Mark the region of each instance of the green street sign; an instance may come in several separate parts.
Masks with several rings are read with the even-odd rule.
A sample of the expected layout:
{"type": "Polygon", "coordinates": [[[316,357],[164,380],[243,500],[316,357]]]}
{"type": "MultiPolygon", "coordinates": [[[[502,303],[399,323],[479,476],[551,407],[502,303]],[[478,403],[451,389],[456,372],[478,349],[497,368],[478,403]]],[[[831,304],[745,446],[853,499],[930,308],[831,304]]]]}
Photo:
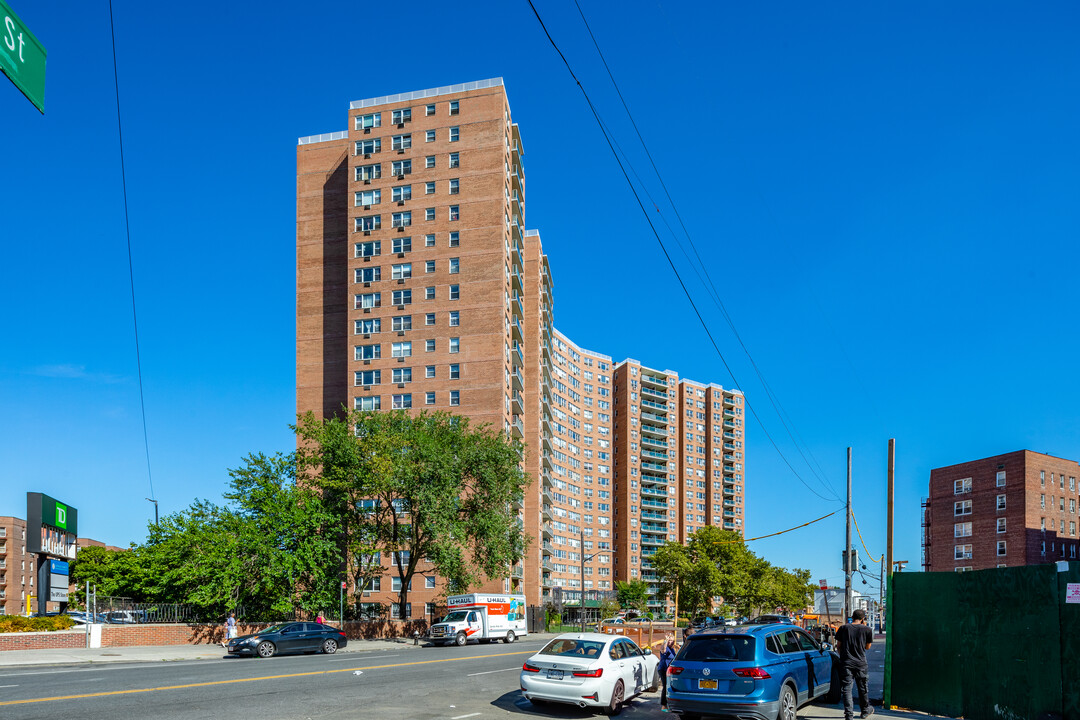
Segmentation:
{"type": "Polygon", "coordinates": [[[20,19],[3,0],[0,0],[0,13],[3,17],[3,24],[0,28],[0,69],[39,110],[44,114],[44,95],[47,51],[20,19]]]}

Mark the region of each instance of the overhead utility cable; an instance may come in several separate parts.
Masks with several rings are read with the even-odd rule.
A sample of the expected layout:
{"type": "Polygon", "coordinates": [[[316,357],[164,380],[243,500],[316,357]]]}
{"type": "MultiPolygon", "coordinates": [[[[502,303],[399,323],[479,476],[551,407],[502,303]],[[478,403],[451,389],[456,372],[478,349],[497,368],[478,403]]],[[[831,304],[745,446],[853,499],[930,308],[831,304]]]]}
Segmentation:
{"type": "Polygon", "coordinates": [[[139,341],[134,275],[126,182],[126,174],[124,158],[116,47],[112,0],[109,1],[110,26],[114,67],[114,81],[116,97],[120,161],[123,193],[124,222],[127,239],[127,250],[136,357],[138,377],[140,405],[150,493],[150,501],[156,502],[153,485],[148,437],[139,341]]]}
{"type": "MultiPolygon", "coordinates": [[[[648,213],[618,153],[613,146],[613,142],[587,92],[574,72],[567,59],[550,34],[532,1],[528,0],[529,4],[549,41],[558,54],[583,95],[616,161],[668,263],[676,277],[696,316],[718,356],[734,382],[738,384],[733,371],[725,358],[681,276],[648,213]]],[[[744,398],[747,408],[758,422],[767,438],[783,461],[799,481],[812,493],[825,501],[834,502],[841,502],[838,496],[830,498],[823,495],[809,485],[802,477],[784,454],[767,429],[751,403],[744,398]]]]}
{"type": "Polygon", "coordinates": [[[718,541],[711,544],[730,544],[743,543],[781,535],[805,527],[823,520],[836,514],[840,510],[836,510],[831,513],[791,528],[777,532],[751,538],[727,541],[718,541]]]}
{"type": "MultiPolygon", "coordinates": [[[[711,296],[751,364],[772,406],[793,444],[810,470],[820,482],[836,495],[839,495],[808,446],[806,451],[812,457],[808,459],[802,448],[805,443],[794,428],[793,422],[769,384],[743,340],[726,308],[686,225],[631,112],[579,3],[575,0],[575,4],[592,41],[643,149],[688,241],[697,261],[696,265],[689,258],[675,234],[667,227],[700,281],[711,289],[711,296]],[[811,460],[822,470],[820,475],[811,460]]],[[[654,203],[659,214],[663,215],[654,203]]],[[[638,178],[643,187],[644,183],[638,178]]]]}

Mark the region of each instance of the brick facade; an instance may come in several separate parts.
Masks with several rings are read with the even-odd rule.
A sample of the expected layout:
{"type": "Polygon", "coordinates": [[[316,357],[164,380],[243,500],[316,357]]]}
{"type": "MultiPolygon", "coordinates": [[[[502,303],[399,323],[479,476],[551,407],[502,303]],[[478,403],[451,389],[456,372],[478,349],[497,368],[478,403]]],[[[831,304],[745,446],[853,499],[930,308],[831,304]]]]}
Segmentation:
{"type": "Polygon", "coordinates": [[[1076,559],[1080,542],[1080,518],[1078,514],[1080,465],[1074,461],[1024,450],[931,470],[928,496],[924,507],[923,568],[927,571],[977,570],[1005,566],[1029,565],[1076,559]]]}
{"type": "MultiPolygon", "coordinates": [[[[615,579],[654,578],[638,547],[639,535],[663,525],[650,547],[708,523],[743,532],[742,394],[713,384],[693,384],[637,388],[639,365],[585,349],[554,328],[553,275],[536,230],[525,230],[524,148],[501,78],[352,102],[346,131],[301,138],[297,153],[297,410],[328,418],[342,408],[394,409],[407,394],[411,409],[449,410],[519,437],[526,446],[524,469],[533,480],[516,510],[531,541],[525,561],[481,591],[524,591],[531,605],[550,599],[555,588],[567,590],[567,601],[582,589],[612,591],[615,579]],[[647,508],[638,495],[647,453],[663,453],[659,473],[673,494],[647,508]],[[661,434],[644,426],[647,412],[636,396],[659,391],[672,418],[661,434]],[[626,374],[624,400],[619,400],[619,368],[626,374]],[[627,412],[622,428],[616,422],[619,401],[627,412]],[[398,213],[411,213],[406,225],[398,213]]],[[[420,586],[411,588],[412,616],[443,595],[442,581],[424,567],[420,586]]],[[[357,601],[395,603],[389,558],[382,558],[387,574],[357,601]]]]}

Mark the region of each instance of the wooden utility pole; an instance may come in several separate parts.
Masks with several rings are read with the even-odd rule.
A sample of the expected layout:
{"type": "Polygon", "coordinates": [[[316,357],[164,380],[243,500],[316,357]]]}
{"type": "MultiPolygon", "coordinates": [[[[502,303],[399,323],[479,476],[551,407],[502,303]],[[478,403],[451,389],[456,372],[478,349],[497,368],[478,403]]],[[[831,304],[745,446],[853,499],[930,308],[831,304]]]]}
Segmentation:
{"type": "Polygon", "coordinates": [[[895,439],[889,439],[888,444],[887,489],[887,533],[886,574],[891,574],[893,565],[894,518],[894,490],[895,468],[895,439]]]}
{"type": "Polygon", "coordinates": [[[846,512],[846,537],[844,561],[845,581],[844,622],[850,617],[852,609],[852,587],[851,583],[853,567],[852,558],[852,538],[851,534],[852,526],[852,447],[847,447],[847,479],[846,512]]]}

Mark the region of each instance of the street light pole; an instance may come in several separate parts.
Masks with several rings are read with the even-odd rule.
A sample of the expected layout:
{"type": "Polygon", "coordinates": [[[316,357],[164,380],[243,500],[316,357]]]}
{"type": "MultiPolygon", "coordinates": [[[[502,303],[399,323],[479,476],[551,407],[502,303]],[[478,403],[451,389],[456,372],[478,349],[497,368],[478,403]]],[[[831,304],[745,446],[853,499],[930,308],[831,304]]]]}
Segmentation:
{"type": "Polygon", "coordinates": [[[580,626],[581,632],[585,632],[585,585],[584,576],[585,562],[599,555],[607,554],[607,551],[599,551],[586,557],[584,550],[584,531],[582,527],[580,532],[579,547],[581,556],[580,569],[581,594],[580,619],[580,626]]]}
{"type": "Polygon", "coordinates": [[[158,501],[150,498],[146,498],[146,500],[154,504],[155,510],[155,527],[159,525],[158,506],[158,501]]]}

